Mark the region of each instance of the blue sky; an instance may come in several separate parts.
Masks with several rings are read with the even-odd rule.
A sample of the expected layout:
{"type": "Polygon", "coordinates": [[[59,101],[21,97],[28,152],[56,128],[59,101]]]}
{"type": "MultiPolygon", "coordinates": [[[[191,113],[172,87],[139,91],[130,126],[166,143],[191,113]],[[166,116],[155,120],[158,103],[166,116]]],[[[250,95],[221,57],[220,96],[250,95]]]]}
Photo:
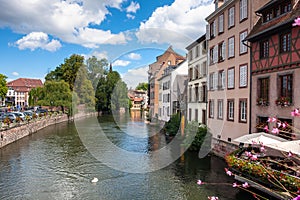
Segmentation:
{"type": "Polygon", "coordinates": [[[194,40],[201,36],[205,31],[205,18],[212,12],[214,7],[211,0],[49,0],[0,0],[1,5],[0,22],[0,47],[1,55],[0,72],[8,77],[7,81],[23,77],[44,79],[45,74],[59,66],[66,58],[75,53],[87,57],[94,56],[107,59],[113,63],[113,68],[119,72],[130,88],[141,82],[147,81],[147,66],[156,60],[156,56],[162,54],[171,44],[176,51],[183,55],[186,53],[185,48],[194,40]]]}

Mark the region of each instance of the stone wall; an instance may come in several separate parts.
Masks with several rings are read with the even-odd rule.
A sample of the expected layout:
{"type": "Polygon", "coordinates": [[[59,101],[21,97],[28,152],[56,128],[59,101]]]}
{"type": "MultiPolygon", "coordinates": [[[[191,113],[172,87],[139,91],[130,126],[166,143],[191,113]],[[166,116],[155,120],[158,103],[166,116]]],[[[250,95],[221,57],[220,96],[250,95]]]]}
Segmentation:
{"type": "Polygon", "coordinates": [[[44,118],[24,124],[5,130],[0,131],[0,148],[1,148],[22,138],[29,135],[34,133],[48,126],[53,125],[70,120],[87,117],[90,116],[95,116],[98,114],[96,113],[91,113],[85,114],[79,113],[81,114],[76,114],[74,118],[67,118],[69,117],[67,115],[47,116],[44,118]]]}
{"type": "Polygon", "coordinates": [[[213,138],[212,141],[212,153],[222,158],[223,158],[228,154],[232,152],[237,149],[238,149],[238,145],[234,144],[230,142],[224,141],[219,139],[213,138]]]}

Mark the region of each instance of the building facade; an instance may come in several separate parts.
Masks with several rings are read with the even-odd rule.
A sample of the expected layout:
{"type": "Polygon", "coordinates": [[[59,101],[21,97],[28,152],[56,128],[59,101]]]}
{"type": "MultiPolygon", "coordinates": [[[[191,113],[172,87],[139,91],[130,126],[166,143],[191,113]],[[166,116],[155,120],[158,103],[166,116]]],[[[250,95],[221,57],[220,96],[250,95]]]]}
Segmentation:
{"type": "Polygon", "coordinates": [[[6,100],[5,104],[11,106],[15,106],[20,107],[29,106],[29,93],[32,88],[41,87],[43,86],[43,84],[41,80],[39,79],[20,78],[15,80],[14,80],[7,83],[8,91],[6,96],[6,100]]]}
{"type": "Polygon", "coordinates": [[[188,66],[187,61],[183,61],[178,65],[171,65],[166,68],[161,78],[158,79],[159,83],[159,101],[158,120],[165,122],[169,121],[171,115],[182,112],[186,109],[184,105],[185,101],[187,81],[188,75],[188,66]]]}
{"type": "Polygon", "coordinates": [[[159,80],[162,76],[165,68],[166,68],[171,65],[175,65],[179,64],[185,60],[186,58],[180,55],[173,50],[171,46],[161,55],[156,57],[156,62],[153,63],[149,65],[148,75],[149,91],[149,117],[152,119],[158,119],[159,98],[159,83],[158,78],[159,80]]]}
{"type": "Polygon", "coordinates": [[[243,42],[246,37],[259,18],[254,12],[267,2],[263,0],[215,0],[215,11],[205,19],[208,21],[206,38],[208,42],[208,127],[211,132],[214,139],[230,142],[237,137],[250,133],[250,106],[249,102],[250,90],[250,49],[243,42]]]}
{"type": "Polygon", "coordinates": [[[207,103],[207,48],[205,34],[186,47],[188,53],[188,81],[187,114],[187,121],[197,121],[198,123],[205,124],[207,123],[207,113],[206,111],[207,103]]]}
{"type": "Polygon", "coordinates": [[[291,117],[291,109],[299,107],[300,103],[300,49],[300,27],[292,25],[294,21],[300,14],[299,1],[291,0],[284,0],[280,1],[271,1],[255,12],[261,17],[246,39],[251,42],[252,64],[252,93],[251,104],[252,110],[251,130],[254,132],[272,130],[273,126],[279,128],[279,135],[287,139],[294,139],[293,131],[290,126],[300,129],[300,119],[296,117],[291,117]],[[288,127],[284,127],[276,123],[267,121],[269,117],[274,117],[278,119],[283,123],[287,123],[288,127]]]}

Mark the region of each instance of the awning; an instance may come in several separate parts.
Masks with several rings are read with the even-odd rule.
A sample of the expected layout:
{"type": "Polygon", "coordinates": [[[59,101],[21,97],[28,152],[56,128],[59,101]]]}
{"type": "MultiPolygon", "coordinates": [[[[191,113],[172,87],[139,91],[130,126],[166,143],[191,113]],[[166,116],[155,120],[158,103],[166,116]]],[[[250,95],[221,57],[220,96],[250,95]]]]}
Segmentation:
{"type": "Polygon", "coordinates": [[[261,132],[257,132],[259,133],[254,133],[245,135],[237,138],[233,140],[233,141],[246,144],[261,144],[265,145],[268,144],[272,144],[281,142],[285,142],[288,141],[288,140],[281,138],[275,135],[272,135],[267,133],[261,132]]]}
{"type": "Polygon", "coordinates": [[[270,147],[271,148],[276,149],[281,151],[290,152],[294,154],[300,155],[300,140],[292,140],[294,141],[278,142],[280,143],[267,144],[266,146],[270,147]]]}

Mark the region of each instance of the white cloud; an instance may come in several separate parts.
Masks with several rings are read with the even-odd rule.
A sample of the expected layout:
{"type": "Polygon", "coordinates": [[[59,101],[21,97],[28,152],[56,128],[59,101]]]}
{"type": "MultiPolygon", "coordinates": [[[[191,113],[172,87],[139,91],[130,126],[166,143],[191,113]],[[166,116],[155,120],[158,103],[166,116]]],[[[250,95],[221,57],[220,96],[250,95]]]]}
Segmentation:
{"type": "Polygon", "coordinates": [[[134,19],[135,17],[135,16],[130,14],[126,14],[126,17],[129,19],[134,19]]]}
{"type": "Polygon", "coordinates": [[[113,62],[112,65],[113,66],[120,66],[124,67],[128,66],[131,62],[130,61],[122,60],[117,60],[113,62]]]}
{"type": "Polygon", "coordinates": [[[108,59],[108,53],[105,51],[101,52],[97,51],[92,51],[91,53],[87,54],[80,54],[86,59],[90,58],[94,56],[99,60],[104,59],[108,59]]]}
{"type": "Polygon", "coordinates": [[[134,88],[139,84],[137,83],[148,82],[148,66],[144,66],[144,67],[133,69],[128,70],[128,72],[123,74],[121,74],[122,78],[123,81],[127,84],[128,88],[134,88]]]}
{"type": "MultiPolygon", "coordinates": [[[[52,1],[44,0],[9,0],[11,1],[4,0],[0,0],[1,7],[0,18],[0,27],[10,27],[15,32],[25,34],[29,34],[32,32],[42,32],[69,43],[79,44],[88,47],[96,47],[101,44],[117,44],[126,42],[123,34],[112,34],[111,32],[107,31],[98,30],[94,28],[88,28],[92,25],[99,25],[109,13],[108,8],[112,7],[122,10],[121,5],[125,0],[103,0],[99,1],[91,0],[50,0],[52,1]],[[92,33],[97,34],[93,37],[91,37],[92,33]]],[[[46,49],[53,50],[57,46],[57,42],[53,41],[46,49]]]]}
{"type": "Polygon", "coordinates": [[[130,5],[126,8],[126,12],[136,13],[137,10],[141,8],[140,7],[139,3],[135,2],[132,1],[130,5]]]}
{"type": "Polygon", "coordinates": [[[205,33],[206,23],[205,19],[214,9],[214,5],[211,0],[175,0],[173,4],[169,6],[165,6],[157,8],[152,14],[152,16],[146,21],[141,23],[137,35],[138,39],[143,43],[156,42],[158,43],[165,42],[171,43],[173,45],[185,45],[185,46],[205,33]],[[186,41],[188,37],[190,41],[186,41]],[[177,43],[180,41],[182,43],[177,43]],[[184,40],[182,39],[187,38],[184,40]]]}
{"type": "Polygon", "coordinates": [[[57,40],[54,39],[50,40],[47,34],[42,32],[33,32],[27,35],[15,42],[15,44],[20,50],[29,49],[33,51],[34,50],[38,48],[53,52],[61,48],[61,43],[57,40]]]}
{"type": "Polygon", "coordinates": [[[12,72],[12,75],[15,76],[19,76],[19,73],[17,72],[12,72]]]}
{"type": "Polygon", "coordinates": [[[136,53],[131,53],[128,55],[128,59],[129,58],[133,60],[140,60],[141,59],[141,55],[136,53]]]}

